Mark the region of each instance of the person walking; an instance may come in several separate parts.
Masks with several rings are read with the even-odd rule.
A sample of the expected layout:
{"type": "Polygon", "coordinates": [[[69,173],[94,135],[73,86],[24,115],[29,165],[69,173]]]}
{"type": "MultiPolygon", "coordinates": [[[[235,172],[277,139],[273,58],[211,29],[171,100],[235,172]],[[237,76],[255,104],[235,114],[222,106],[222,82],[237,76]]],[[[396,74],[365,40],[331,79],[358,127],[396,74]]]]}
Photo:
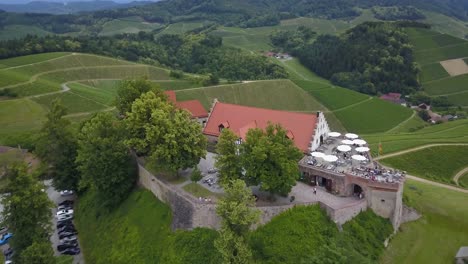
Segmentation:
{"type": "Polygon", "coordinates": [[[318,194],[317,193],[317,188],[315,186],[313,190],[314,195],[318,194]]]}

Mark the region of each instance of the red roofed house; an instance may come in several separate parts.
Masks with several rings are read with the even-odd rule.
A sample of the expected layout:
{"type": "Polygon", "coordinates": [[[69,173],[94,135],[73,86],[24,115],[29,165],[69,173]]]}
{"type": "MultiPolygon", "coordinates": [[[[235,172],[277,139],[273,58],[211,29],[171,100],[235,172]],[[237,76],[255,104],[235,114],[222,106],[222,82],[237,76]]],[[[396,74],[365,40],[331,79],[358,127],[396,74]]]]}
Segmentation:
{"type": "Polygon", "coordinates": [[[397,104],[402,104],[406,103],[404,99],[401,98],[401,94],[399,93],[387,93],[389,94],[385,94],[381,96],[380,95],[380,99],[384,100],[397,104]]]}
{"type": "Polygon", "coordinates": [[[281,124],[288,132],[287,137],[294,141],[297,147],[305,153],[316,150],[327,136],[330,130],[323,113],[319,112],[316,114],[308,114],[275,110],[251,107],[219,102],[215,99],[205,127],[203,133],[207,136],[209,141],[216,143],[221,131],[226,128],[231,129],[242,140],[244,140],[248,130],[252,128],[266,128],[269,122],[281,124]]]}
{"type": "Polygon", "coordinates": [[[170,90],[168,91],[164,91],[164,92],[168,97],[169,101],[171,101],[178,108],[187,110],[192,116],[192,118],[196,118],[199,123],[203,125],[206,123],[206,119],[208,118],[208,113],[203,106],[198,100],[194,100],[182,101],[178,102],[177,100],[175,91],[170,90]]]}

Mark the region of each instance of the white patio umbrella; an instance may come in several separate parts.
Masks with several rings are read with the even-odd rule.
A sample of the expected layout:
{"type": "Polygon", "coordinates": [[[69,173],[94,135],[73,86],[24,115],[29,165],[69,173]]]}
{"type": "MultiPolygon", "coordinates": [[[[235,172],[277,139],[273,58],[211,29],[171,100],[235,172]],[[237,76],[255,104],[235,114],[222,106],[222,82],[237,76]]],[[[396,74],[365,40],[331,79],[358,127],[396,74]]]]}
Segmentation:
{"type": "Polygon", "coordinates": [[[331,132],[327,135],[334,138],[341,136],[341,133],[337,132],[331,132]]]}
{"type": "Polygon", "coordinates": [[[360,139],[356,139],[352,141],[354,142],[353,143],[357,145],[364,145],[368,143],[364,140],[360,139]]]}
{"type": "Polygon", "coordinates": [[[352,133],[349,133],[345,134],[345,137],[349,139],[357,139],[359,136],[356,134],[352,133]]]}
{"type": "Polygon", "coordinates": [[[313,152],[310,154],[314,157],[318,158],[322,158],[327,155],[323,154],[325,153],[320,152],[313,152]]]}
{"type": "Polygon", "coordinates": [[[352,145],[355,143],[351,140],[346,139],[344,140],[343,140],[340,142],[346,145],[352,145]]]}
{"type": "Polygon", "coordinates": [[[351,147],[348,145],[340,145],[337,147],[337,151],[338,150],[341,152],[346,152],[351,151],[351,147]]]}
{"type": "Polygon", "coordinates": [[[355,149],[357,152],[368,152],[370,149],[367,147],[359,147],[355,149]]]}
{"type": "Polygon", "coordinates": [[[328,162],[334,162],[338,160],[338,157],[333,155],[327,155],[323,157],[323,161],[324,160],[328,162]]]}
{"type": "Polygon", "coordinates": [[[359,161],[363,161],[367,160],[367,158],[361,155],[354,155],[353,154],[352,159],[359,161]]]}

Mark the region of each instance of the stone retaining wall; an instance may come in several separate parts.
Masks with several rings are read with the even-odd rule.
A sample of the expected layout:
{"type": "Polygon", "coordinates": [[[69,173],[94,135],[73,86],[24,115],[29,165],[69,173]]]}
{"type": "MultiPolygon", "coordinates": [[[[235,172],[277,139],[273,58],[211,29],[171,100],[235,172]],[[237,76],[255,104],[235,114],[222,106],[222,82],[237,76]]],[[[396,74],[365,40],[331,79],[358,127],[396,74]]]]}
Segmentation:
{"type": "MultiPolygon", "coordinates": [[[[139,174],[139,185],[149,190],[160,200],[168,204],[171,208],[173,217],[173,221],[171,227],[174,229],[192,229],[198,227],[204,227],[216,229],[220,229],[220,218],[216,215],[215,204],[202,202],[184,191],[176,187],[157,178],[139,164],[138,166],[139,174]]],[[[319,204],[326,212],[329,217],[336,223],[341,225],[355,217],[361,211],[366,210],[367,206],[366,200],[362,200],[351,205],[341,208],[333,208],[322,202],[315,202],[275,206],[270,206],[256,207],[262,212],[259,224],[253,228],[255,228],[260,225],[266,224],[275,216],[297,205],[308,205],[319,204]]]]}

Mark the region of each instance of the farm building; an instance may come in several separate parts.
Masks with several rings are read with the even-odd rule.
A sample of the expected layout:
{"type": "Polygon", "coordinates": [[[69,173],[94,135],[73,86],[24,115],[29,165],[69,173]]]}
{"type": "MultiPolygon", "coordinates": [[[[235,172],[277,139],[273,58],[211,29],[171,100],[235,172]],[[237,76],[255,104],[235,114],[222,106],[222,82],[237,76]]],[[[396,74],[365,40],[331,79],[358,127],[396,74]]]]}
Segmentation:
{"type": "Polygon", "coordinates": [[[327,122],[323,113],[309,114],[275,110],[244,106],[219,102],[215,99],[203,131],[210,141],[215,143],[222,130],[228,128],[239,136],[240,141],[244,140],[248,130],[252,128],[266,128],[269,122],[276,124],[277,123],[281,124],[288,132],[288,138],[294,141],[295,145],[306,154],[317,149],[324,140],[328,138],[329,127],[327,122]]]}
{"type": "Polygon", "coordinates": [[[170,101],[178,108],[187,110],[192,116],[192,118],[196,118],[199,123],[203,125],[206,121],[208,114],[207,112],[203,106],[198,100],[178,101],[177,100],[176,94],[173,90],[169,90],[164,92],[168,97],[169,101],[170,101]]]}
{"type": "Polygon", "coordinates": [[[385,94],[381,96],[380,95],[380,99],[391,102],[396,104],[405,105],[406,105],[406,101],[402,98],[400,93],[387,93],[389,94],[385,94]]]}
{"type": "Polygon", "coordinates": [[[458,264],[463,264],[468,263],[468,247],[460,247],[460,248],[457,253],[455,257],[455,263],[458,264]]]}

